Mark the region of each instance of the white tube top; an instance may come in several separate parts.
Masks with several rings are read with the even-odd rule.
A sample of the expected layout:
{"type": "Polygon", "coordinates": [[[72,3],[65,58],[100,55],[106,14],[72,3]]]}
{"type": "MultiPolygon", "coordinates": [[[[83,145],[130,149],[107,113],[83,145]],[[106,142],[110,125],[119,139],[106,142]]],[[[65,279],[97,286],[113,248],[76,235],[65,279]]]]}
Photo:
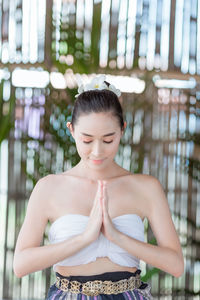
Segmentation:
{"type": "MultiPolygon", "coordinates": [[[[62,266],[73,266],[77,265],[86,264],[95,261],[97,257],[107,257],[113,262],[119,265],[129,267],[134,267],[139,268],[139,259],[131,255],[123,249],[117,245],[110,241],[100,232],[98,239],[93,242],[73,255],[53,265],[54,272],[57,265],[62,266]]],[[[74,236],[82,233],[86,227],[89,217],[84,215],[78,214],[67,214],[60,217],[51,224],[48,235],[49,240],[52,244],[64,241],[74,236]]],[[[144,225],[142,219],[138,215],[134,214],[124,214],[111,219],[116,228],[121,232],[131,237],[144,242],[144,225]]]]}

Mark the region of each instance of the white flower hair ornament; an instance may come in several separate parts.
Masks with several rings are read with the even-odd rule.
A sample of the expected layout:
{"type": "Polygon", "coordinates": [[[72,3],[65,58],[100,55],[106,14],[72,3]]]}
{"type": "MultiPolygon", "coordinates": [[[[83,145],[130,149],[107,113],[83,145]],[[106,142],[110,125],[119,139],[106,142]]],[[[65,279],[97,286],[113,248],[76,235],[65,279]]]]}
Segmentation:
{"type": "Polygon", "coordinates": [[[92,81],[84,86],[82,83],[78,88],[78,94],[75,95],[76,98],[83,92],[91,90],[97,90],[95,89],[101,90],[106,89],[111,91],[117,95],[117,97],[120,97],[121,93],[121,91],[115,87],[115,86],[111,84],[107,85],[105,81],[105,75],[101,75],[92,79],[92,81]]]}

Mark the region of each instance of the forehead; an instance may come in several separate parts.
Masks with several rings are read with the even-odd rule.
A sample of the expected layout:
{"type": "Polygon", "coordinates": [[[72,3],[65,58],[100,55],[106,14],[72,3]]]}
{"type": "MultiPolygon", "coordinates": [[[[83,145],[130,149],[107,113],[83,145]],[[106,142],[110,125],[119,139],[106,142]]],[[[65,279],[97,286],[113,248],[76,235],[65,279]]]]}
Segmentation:
{"type": "Polygon", "coordinates": [[[116,117],[110,112],[105,112],[101,113],[94,113],[84,114],[79,116],[77,124],[75,125],[75,129],[76,129],[80,132],[88,133],[89,134],[94,135],[98,135],[98,134],[102,135],[110,132],[113,131],[119,130],[120,128],[117,117],[116,117]]]}

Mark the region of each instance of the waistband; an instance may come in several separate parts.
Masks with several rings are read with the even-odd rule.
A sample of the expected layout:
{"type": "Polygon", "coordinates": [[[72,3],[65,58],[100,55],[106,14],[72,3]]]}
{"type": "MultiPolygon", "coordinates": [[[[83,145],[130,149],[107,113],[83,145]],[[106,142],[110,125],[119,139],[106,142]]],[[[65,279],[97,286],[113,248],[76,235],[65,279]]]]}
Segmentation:
{"type": "Polygon", "coordinates": [[[79,281],[83,283],[89,280],[111,280],[114,282],[123,279],[127,279],[132,276],[140,275],[141,271],[140,269],[139,269],[134,272],[125,271],[121,271],[105,272],[100,274],[90,275],[74,275],[64,276],[57,272],[55,273],[56,275],[56,277],[65,278],[69,280],[75,280],[79,281]]]}
{"type": "Polygon", "coordinates": [[[136,272],[121,271],[113,272],[107,272],[100,274],[92,275],[64,276],[56,272],[56,282],[55,284],[57,288],[65,292],[69,291],[76,294],[81,293],[90,296],[96,296],[100,294],[115,294],[122,293],[126,291],[135,289],[140,287],[142,283],[140,277],[141,270],[138,269],[136,272]]]}

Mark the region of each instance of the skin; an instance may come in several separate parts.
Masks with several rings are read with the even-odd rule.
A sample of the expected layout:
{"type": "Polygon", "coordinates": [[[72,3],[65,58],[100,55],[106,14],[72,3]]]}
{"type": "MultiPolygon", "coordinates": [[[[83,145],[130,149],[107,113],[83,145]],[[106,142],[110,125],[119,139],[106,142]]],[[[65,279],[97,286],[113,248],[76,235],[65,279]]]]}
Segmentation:
{"type": "MultiPolygon", "coordinates": [[[[81,115],[74,127],[68,121],[67,125],[76,143],[77,150],[81,158],[79,163],[73,168],[60,174],[51,174],[40,179],[31,193],[24,222],[19,234],[15,250],[13,266],[16,276],[21,277],[28,274],[48,267],[63,259],[76,253],[97,239],[101,231],[109,240],[145,262],[177,277],[182,276],[184,269],[184,262],[180,244],[171,216],[167,200],[160,182],[153,176],[131,173],[119,166],[114,160],[123,133],[116,118],[109,112],[91,113],[87,115],[81,115]],[[60,217],[72,213],[88,216],[88,222],[84,231],[80,234],[65,241],[52,245],[41,246],[43,236],[48,220],[52,223],[60,217]],[[115,228],[112,219],[123,214],[136,214],[142,219],[147,218],[157,240],[157,246],[141,242],[126,235],[115,228]],[[107,136],[110,132],[115,134],[107,136]]],[[[77,266],[57,267],[56,271],[63,275],[90,275],[113,271],[127,271],[134,272],[137,268],[124,267],[114,263],[107,257],[99,257],[94,262],[77,266]]]]}

